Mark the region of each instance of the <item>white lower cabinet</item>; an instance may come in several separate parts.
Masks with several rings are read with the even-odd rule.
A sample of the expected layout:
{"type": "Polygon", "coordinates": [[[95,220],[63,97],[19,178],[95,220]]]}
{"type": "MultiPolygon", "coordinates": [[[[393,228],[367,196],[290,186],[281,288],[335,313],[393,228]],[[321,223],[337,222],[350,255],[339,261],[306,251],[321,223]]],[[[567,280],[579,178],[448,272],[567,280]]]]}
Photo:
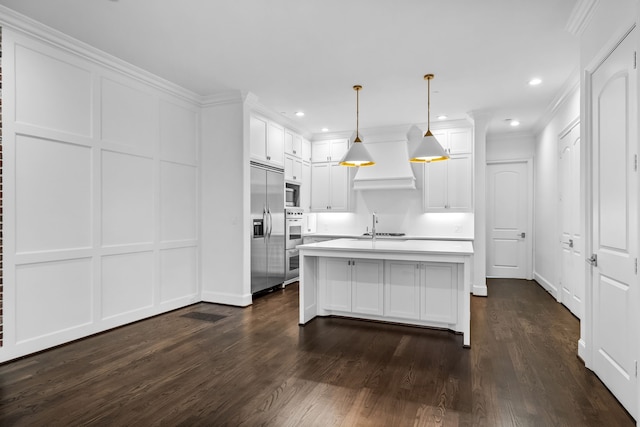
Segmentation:
{"type": "Polygon", "coordinates": [[[454,264],[420,262],[394,261],[388,260],[385,264],[385,316],[406,319],[452,324],[457,322],[458,265],[454,264]]]}
{"type": "Polygon", "coordinates": [[[454,264],[428,263],[423,263],[420,265],[421,277],[421,305],[420,316],[421,320],[431,321],[451,324],[456,323],[458,314],[458,301],[457,297],[458,293],[457,285],[458,281],[458,265],[454,264]]]}
{"type": "Polygon", "coordinates": [[[420,263],[404,261],[386,261],[385,270],[385,299],[386,303],[384,312],[385,316],[418,320],[420,316],[420,263]]]}
{"type": "Polygon", "coordinates": [[[320,296],[320,305],[326,310],[339,311],[349,313],[383,315],[383,279],[384,262],[380,260],[334,258],[320,258],[319,263],[319,283],[323,284],[320,296]]]}

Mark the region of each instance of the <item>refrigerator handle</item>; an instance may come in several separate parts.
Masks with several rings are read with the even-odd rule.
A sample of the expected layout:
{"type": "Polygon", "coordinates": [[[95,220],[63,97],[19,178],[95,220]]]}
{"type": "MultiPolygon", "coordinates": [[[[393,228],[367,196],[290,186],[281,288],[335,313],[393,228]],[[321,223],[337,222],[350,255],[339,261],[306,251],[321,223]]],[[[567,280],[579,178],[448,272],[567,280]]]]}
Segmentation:
{"type": "Polygon", "coordinates": [[[265,228],[264,229],[263,236],[266,243],[266,239],[267,241],[269,230],[269,225],[267,215],[267,209],[265,204],[263,207],[263,223],[265,228]]]}
{"type": "Polygon", "coordinates": [[[268,209],[269,221],[269,225],[268,236],[270,239],[272,232],[272,215],[269,207],[268,209]]]}

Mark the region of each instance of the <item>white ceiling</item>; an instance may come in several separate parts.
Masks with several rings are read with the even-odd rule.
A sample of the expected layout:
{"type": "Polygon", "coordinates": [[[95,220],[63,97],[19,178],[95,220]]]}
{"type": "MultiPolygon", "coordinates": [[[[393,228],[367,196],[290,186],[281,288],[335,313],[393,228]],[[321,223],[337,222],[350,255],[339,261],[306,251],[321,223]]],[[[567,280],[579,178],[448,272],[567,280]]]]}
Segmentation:
{"type": "Polygon", "coordinates": [[[302,129],[316,134],[323,126],[333,131],[353,130],[355,126],[355,84],[364,85],[360,95],[360,128],[427,122],[427,85],[422,75],[433,72],[431,102],[432,124],[440,113],[452,119],[463,118],[468,111],[493,111],[490,133],[513,132],[504,119],[519,119],[523,124],[517,131],[530,131],[568,82],[575,80],[579,62],[579,39],[564,29],[577,0],[184,0],[0,0],[1,4],[175,83],[202,96],[230,90],[253,92],[262,104],[299,122],[302,129]],[[527,83],[533,77],[543,78],[541,86],[531,87],[527,83]],[[304,118],[293,117],[294,111],[305,111],[304,118]]]}

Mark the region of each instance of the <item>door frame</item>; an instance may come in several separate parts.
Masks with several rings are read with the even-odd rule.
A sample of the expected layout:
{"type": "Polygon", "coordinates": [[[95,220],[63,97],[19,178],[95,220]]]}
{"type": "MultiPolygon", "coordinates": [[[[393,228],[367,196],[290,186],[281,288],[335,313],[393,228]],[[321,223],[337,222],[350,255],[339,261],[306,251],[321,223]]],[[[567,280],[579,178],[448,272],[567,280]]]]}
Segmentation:
{"type": "MultiPolygon", "coordinates": [[[[583,96],[581,102],[581,113],[582,119],[580,124],[581,144],[581,192],[584,191],[584,249],[585,261],[588,256],[593,253],[593,217],[592,213],[594,201],[592,196],[594,187],[593,174],[593,135],[592,128],[593,122],[592,105],[593,101],[592,76],[596,71],[636,27],[636,23],[615,33],[601,49],[591,62],[584,68],[581,89],[583,96]]],[[[585,297],[583,318],[580,323],[581,327],[580,338],[578,342],[578,355],[584,362],[586,367],[593,371],[593,331],[594,327],[593,320],[593,277],[590,265],[586,261],[584,265],[585,275],[585,297]]],[[[639,41],[640,31],[636,36],[636,46],[640,45],[639,41]]],[[[637,413],[640,414],[640,397],[637,404],[637,413]]],[[[640,396],[640,381],[638,381],[638,395],[640,396]]],[[[640,354],[636,354],[635,359],[640,361],[640,354]]],[[[636,176],[640,182],[640,172],[636,176]]],[[[640,227],[640,218],[637,218],[638,223],[640,227]]],[[[636,116],[636,120],[640,121],[640,117],[636,116]]],[[[636,142],[640,149],[640,141],[636,142]]],[[[640,93],[637,97],[640,101],[640,93]]]]}
{"type": "MultiPolygon", "coordinates": [[[[584,175],[582,159],[584,155],[584,139],[582,136],[582,125],[580,115],[571,121],[558,135],[557,140],[558,165],[557,174],[558,180],[560,180],[560,166],[559,157],[561,152],[560,147],[561,140],[577,126],[580,128],[580,146],[581,156],[579,161],[580,173],[580,198],[578,202],[580,211],[584,206],[584,175]]],[[[558,220],[557,232],[558,238],[558,258],[560,263],[557,274],[558,279],[557,281],[558,285],[556,295],[557,302],[562,303],[562,289],[561,280],[562,258],[563,247],[562,244],[562,212],[560,208],[560,203],[558,203],[558,212],[557,210],[558,220]]],[[[586,241],[587,237],[584,233],[585,225],[585,220],[584,215],[580,215],[580,230],[583,234],[583,255],[587,253],[586,246],[586,241]]],[[[583,304],[582,318],[585,317],[584,313],[585,311],[584,306],[586,297],[583,296],[582,306],[583,304]]],[[[586,293],[586,283],[583,292],[586,293]]]]}
{"type": "MultiPolygon", "coordinates": [[[[533,158],[514,158],[516,159],[496,160],[488,160],[486,163],[486,175],[488,172],[488,167],[492,165],[501,164],[511,164],[522,163],[526,164],[527,174],[527,190],[528,194],[527,201],[527,228],[526,233],[531,238],[525,239],[526,253],[526,257],[525,276],[527,280],[533,280],[533,255],[535,247],[534,237],[533,233],[534,229],[534,221],[533,217],[534,207],[534,200],[533,193],[534,189],[533,174],[533,158]]],[[[485,251],[488,255],[489,247],[489,238],[487,238],[485,251]]],[[[489,193],[487,190],[487,196],[486,205],[489,206],[489,193]]]]}

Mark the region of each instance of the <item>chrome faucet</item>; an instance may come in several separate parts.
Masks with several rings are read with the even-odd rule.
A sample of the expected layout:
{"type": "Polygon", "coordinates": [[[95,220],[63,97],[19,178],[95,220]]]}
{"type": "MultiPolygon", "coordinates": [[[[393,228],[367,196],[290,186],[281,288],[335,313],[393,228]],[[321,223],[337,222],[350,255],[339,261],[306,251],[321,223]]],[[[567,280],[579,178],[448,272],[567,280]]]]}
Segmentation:
{"type": "Polygon", "coordinates": [[[376,238],[376,225],[378,222],[377,213],[374,211],[372,215],[372,240],[375,240],[376,238]]]}

